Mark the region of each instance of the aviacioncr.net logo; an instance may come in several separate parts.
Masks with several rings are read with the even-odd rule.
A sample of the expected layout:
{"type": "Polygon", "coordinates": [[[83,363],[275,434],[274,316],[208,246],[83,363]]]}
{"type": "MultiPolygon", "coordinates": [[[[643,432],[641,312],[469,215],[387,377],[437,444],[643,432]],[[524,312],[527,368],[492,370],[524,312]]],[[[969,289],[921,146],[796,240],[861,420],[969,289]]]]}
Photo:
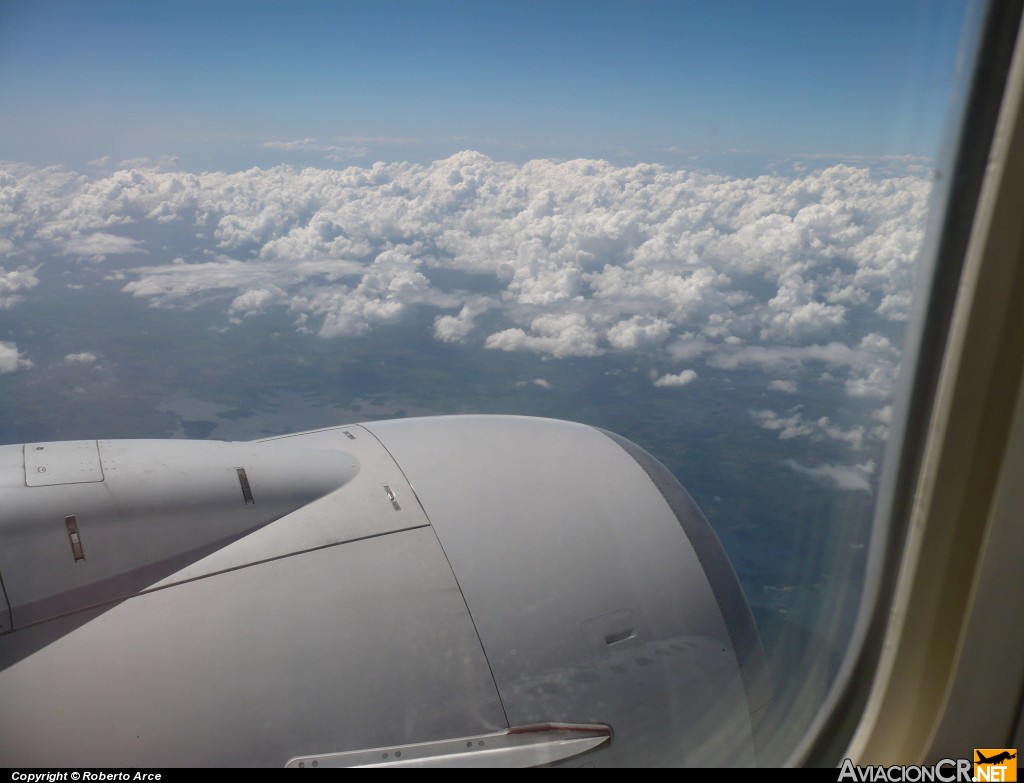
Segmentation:
{"type": "Polygon", "coordinates": [[[1017,780],[1017,749],[995,748],[974,748],[974,781],[995,781],[999,783],[1012,783],[1017,780]]]}
{"type": "Polygon", "coordinates": [[[838,782],[850,781],[854,783],[966,783],[972,780],[972,761],[965,759],[943,759],[933,765],[855,766],[849,758],[843,760],[838,777],[838,782]]]}

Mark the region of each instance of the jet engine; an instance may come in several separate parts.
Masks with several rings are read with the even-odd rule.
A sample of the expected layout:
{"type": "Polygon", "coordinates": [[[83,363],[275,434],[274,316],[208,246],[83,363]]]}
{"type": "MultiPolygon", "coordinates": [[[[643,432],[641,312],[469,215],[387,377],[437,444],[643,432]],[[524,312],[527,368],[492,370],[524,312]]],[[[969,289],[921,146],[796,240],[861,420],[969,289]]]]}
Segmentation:
{"type": "Polygon", "coordinates": [[[755,762],[758,719],[771,698],[763,652],[747,602],[716,536],[688,494],[660,463],[631,442],[593,427],[544,419],[503,416],[451,416],[364,423],[250,442],[94,440],[0,446],[0,766],[476,766],[749,765],[755,762]]]}

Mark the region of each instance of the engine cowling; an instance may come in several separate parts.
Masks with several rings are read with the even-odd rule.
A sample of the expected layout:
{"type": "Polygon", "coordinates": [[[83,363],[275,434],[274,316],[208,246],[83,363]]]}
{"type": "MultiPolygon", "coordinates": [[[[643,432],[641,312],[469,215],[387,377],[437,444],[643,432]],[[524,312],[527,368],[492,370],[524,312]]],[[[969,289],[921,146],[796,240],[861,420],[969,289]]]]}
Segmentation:
{"type": "Polygon", "coordinates": [[[737,579],[707,521],[668,471],[634,444],[586,425],[523,417],[466,416],[397,420],[334,428],[253,442],[97,441],[0,447],[0,568],[6,600],[0,647],[0,760],[7,766],[472,764],[720,765],[754,763],[757,721],[771,697],[759,637],[737,579]]]}

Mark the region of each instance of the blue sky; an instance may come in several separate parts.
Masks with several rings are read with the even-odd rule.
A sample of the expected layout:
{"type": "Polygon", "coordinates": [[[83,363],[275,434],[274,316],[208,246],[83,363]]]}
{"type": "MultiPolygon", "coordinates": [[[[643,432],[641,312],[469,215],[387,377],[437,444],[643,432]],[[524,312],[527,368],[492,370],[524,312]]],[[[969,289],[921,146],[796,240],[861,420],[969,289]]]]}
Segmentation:
{"type": "Polygon", "coordinates": [[[185,166],[226,169],[279,162],[327,165],[380,159],[428,160],[470,147],[501,159],[606,157],[624,162],[743,149],[763,154],[932,155],[936,150],[963,12],[959,3],[843,1],[781,2],[410,2],[65,2],[0,0],[0,159],[79,165],[90,159],[177,156],[185,166]],[[301,150],[261,145],[310,139],[301,150]]]}

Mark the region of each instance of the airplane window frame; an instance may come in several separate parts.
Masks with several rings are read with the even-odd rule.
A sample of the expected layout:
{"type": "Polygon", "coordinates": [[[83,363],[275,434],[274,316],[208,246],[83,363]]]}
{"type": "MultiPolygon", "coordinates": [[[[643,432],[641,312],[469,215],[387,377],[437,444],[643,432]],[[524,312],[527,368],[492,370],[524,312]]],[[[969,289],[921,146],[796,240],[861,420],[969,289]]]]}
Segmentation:
{"type": "MultiPolygon", "coordinates": [[[[1012,175],[1024,162],[1024,140],[1018,113],[1024,77],[1024,37],[1020,32],[1024,2],[996,0],[973,8],[964,38],[960,79],[955,88],[943,158],[949,165],[940,168],[924,248],[918,290],[926,292],[909,324],[901,379],[896,391],[896,424],[888,447],[859,619],[844,664],[820,713],[786,765],[835,766],[848,756],[856,763],[908,763],[970,752],[970,743],[951,737],[946,707],[970,611],[954,633],[946,627],[947,644],[927,647],[935,639],[909,638],[905,621],[916,613],[941,614],[951,589],[959,590],[956,600],[968,606],[984,551],[987,517],[936,513],[931,504],[936,482],[936,457],[945,447],[947,464],[971,455],[954,453],[947,433],[966,426],[963,405],[957,406],[955,390],[964,387],[1000,408],[986,410],[988,434],[1007,439],[1020,388],[1020,354],[1011,354],[1019,372],[1007,371],[999,389],[963,359],[977,348],[964,345],[964,335],[987,321],[991,344],[982,347],[991,364],[1002,350],[1023,347],[1012,315],[1021,308],[1021,236],[994,236],[993,213],[1019,211],[1020,193],[1012,192],[1012,175]],[[952,676],[928,685],[896,720],[890,684],[907,672],[909,658],[952,676]],[[1013,283],[1003,307],[993,308],[978,300],[979,281],[1013,283]],[[947,577],[954,558],[964,558],[971,570],[951,586],[947,577]]],[[[986,509],[995,505],[995,486],[977,504],[986,509]]],[[[1012,732],[987,742],[1012,742],[1012,732]]],[[[958,726],[971,722],[961,713],[958,726]]]]}

